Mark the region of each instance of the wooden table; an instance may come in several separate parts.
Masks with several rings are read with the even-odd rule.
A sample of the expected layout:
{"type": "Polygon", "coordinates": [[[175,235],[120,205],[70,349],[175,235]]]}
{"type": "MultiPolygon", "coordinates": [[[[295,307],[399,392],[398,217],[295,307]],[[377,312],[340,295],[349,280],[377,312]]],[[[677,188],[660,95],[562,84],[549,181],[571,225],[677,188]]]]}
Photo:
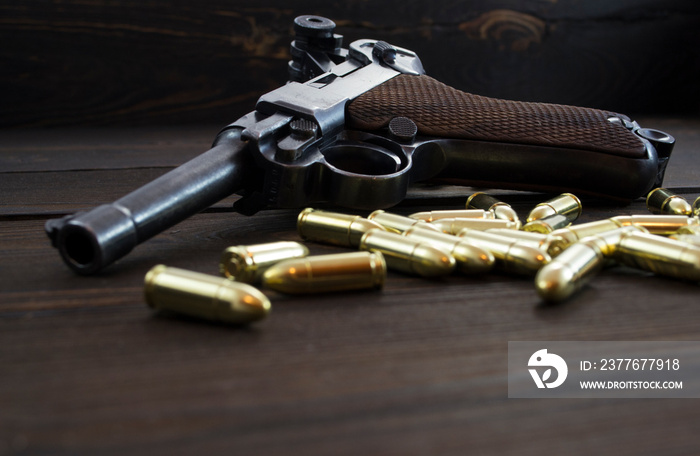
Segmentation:
{"type": "MultiPolygon", "coordinates": [[[[607,269],[573,299],[554,307],[541,304],[531,279],[495,273],[480,277],[457,275],[431,281],[391,272],[383,291],[292,297],[268,291],[274,309],[268,319],[243,329],[155,313],[146,307],[142,294],[144,273],[157,263],[216,274],[220,252],[229,245],[299,239],[295,229],[297,210],[270,210],[248,218],[229,211],[232,198],[174,227],[135,249],[130,255],[96,276],[79,277],[66,268],[42,231],[47,219],[109,202],[207,149],[219,127],[30,130],[0,131],[0,454],[210,454],[507,454],[530,455],[555,454],[698,454],[700,409],[696,400],[628,399],[509,399],[507,388],[507,342],[527,340],[700,340],[699,286],[624,268],[607,269]]],[[[700,194],[700,119],[639,119],[643,125],[667,131],[678,138],[665,185],[692,200],[700,194]]],[[[401,213],[461,206],[471,189],[440,188],[416,192],[394,211],[401,213]]],[[[582,221],[646,211],[642,200],[622,207],[585,200],[582,221]]],[[[497,193],[512,203],[522,216],[546,195],[497,193]]],[[[343,250],[335,247],[308,244],[313,254],[343,250]]]]}

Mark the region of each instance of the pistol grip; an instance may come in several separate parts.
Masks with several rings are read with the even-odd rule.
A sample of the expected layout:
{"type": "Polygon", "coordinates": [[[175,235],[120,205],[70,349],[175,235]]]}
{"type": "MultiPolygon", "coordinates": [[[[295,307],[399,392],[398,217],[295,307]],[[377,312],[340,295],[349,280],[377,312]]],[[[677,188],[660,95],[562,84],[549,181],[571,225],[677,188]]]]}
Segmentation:
{"type": "MultiPolygon", "coordinates": [[[[574,167],[576,160],[590,162],[586,168],[595,170],[596,157],[604,157],[619,162],[651,161],[654,168],[658,168],[656,153],[649,154],[648,144],[621,122],[608,120],[626,117],[610,111],[554,104],[501,100],[462,92],[427,76],[400,75],[354,99],[347,107],[348,127],[367,131],[377,131],[386,128],[394,117],[408,117],[417,125],[419,135],[435,138],[467,140],[471,142],[499,144],[501,153],[508,145],[514,146],[511,154],[519,154],[518,150],[542,149],[539,157],[550,155],[560,162],[563,156],[555,157],[562,149],[567,151],[566,158],[574,167]],[[576,157],[576,151],[581,151],[581,157],[571,162],[571,157],[576,157]]],[[[571,190],[598,193],[590,186],[607,177],[604,173],[582,176],[582,182],[572,182],[571,190]]],[[[502,179],[508,188],[551,191],[557,186],[544,182],[509,183],[507,174],[502,179]]],[[[629,199],[636,198],[653,185],[653,181],[643,183],[630,190],[622,189],[620,194],[609,194],[614,198],[629,199]]],[[[523,166],[547,166],[546,162],[527,164],[523,166]]],[[[639,178],[647,181],[647,175],[639,178]]],[[[469,154],[468,148],[461,153],[469,154]]],[[[653,174],[656,181],[656,169],[653,174]]]]}

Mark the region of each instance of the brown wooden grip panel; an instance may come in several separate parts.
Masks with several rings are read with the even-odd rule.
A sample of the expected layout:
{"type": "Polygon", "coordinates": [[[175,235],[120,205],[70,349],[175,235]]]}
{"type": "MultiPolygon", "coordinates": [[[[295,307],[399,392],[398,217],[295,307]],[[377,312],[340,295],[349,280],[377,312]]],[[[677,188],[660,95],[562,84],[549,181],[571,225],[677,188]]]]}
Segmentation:
{"type": "Polygon", "coordinates": [[[471,94],[455,89],[427,76],[399,75],[353,100],[347,108],[349,128],[374,131],[387,127],[391,119],[398,116],[408,117],[417,125],[419,134],[436,137],[569,148],[600,152],[630,158],[644,158],[646,154],[643,142],[633,133],[621,125],[609,122],[608,118],[619,114],[601,110],[563,105],[502,100],[471,94]]]}

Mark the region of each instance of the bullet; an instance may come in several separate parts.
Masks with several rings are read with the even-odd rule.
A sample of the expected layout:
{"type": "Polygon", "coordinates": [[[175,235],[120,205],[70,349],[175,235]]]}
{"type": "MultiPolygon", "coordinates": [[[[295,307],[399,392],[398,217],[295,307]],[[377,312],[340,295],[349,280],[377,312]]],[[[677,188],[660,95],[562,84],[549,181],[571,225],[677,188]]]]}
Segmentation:
{"type": "Polygon", "coordinates": [[[365,251],[309,256],[304,258],[287,260],[276,264],[265,271],[262,280],[263,286],[279,292],[290,294],[304,294],[333,292],[366,289],[382,289],[386,276],[386,263],[383,256],[380,252],[366,252],[365,251]]]}
{"type": "Polygon", "coordinates": [[[616,252],[621,242],[622,238],[631,233],[643,233],[648,234],[647,230],[640,226],[633,225],[629,226],[625,226],[614,230],[607,231],[583,238],[579,242],[585,241],[590,244],[595,244],[601,252],[606,258],[614,258],[616,252]]]}
{"type": "Polygon", "coordinates": [[[528,232],[536,232],[546,234],[552,233],[556,230],[568,227],[572,223],[569,216],[562,214],[554,214],[544,217],[529,221],[522,227],[522,230],[528,232]]]}
{"type": "Polygon", "coordinates": [[[145,300],[150,307],[157,310],[163,309],[186,315],[214,321],[238,324],[250,323],[265,318],[271,310],[270,301],[263,293],[251,285],[201,273],[159,265],[152,268],[145,276],[144,285],[145,300]]]}
{"type": "Polygon", "coordinates": [[[441,219],[430,223],[431,226],[435,226],[442,232],[455,235],[464,229],[487,230],[497,228],[501,228],[517,230],[519,226],[519,222],[513,222],[508,220],[498,219],[481,219],[459,218],[449,218],[447,219],[441,219]]]}
{"type": "Polygon", "coordinates": [[[549,263],[541,268],[535,278],[535,288],[542,299],[548,302],[559,302],[568,298],[581,288],[602,268],[605,258],[595,244],[590,244],[582,241],[572,245],[549,263]]]}
{"type": "Polygon", "coordinates": [[[340,213],[317,210],[312,208],[305,208],[299,215],[297,221],[297,229],[299,234],[303,239],[312,241],[357,248],[363,234],[372,229],[386,230],[383,226],[360,216],[340,213]]]}
{"type": "Polygon", "coordinates": [[[665,188],[656,188],[647,195],[646,202],[648,210],[654,214],[661,214],[684,215],[689,216],[693,214],[693,207],[682,197],[674,194],[665,188]]]}
{"type": "Polygon", "coordinates": [[[418,224],[427,228],[437,230],[437,228],[426,222],[426,221],[387,212],[382,210],[378,210],[371,213],[367,218],[372,221],[381,225],[388,231],[400,234],[402,233],[411,227],[418,224]]]}
{"type": "Polygon", "coordinates": [[[665,235],[669,235],[687,227],[700,225],[700,220],[696,217],[689,217],[681,215],[632,215],[628,216],[615,216],[610,219],[623,226],[633,225],[632,224],[644,227],[652,234],[665,235]]]}
{"type": "Polygon", "coordinates": [[[563,194],[544,202],[537,204],[527,217],[526,222],[530,222],[557,214],[566,216],[569,220],[571,222],[575,221],[580,215],[582,211],[582,205],[579,199],[574,195],[570,193],[563,193],[563,194]]]}
{"type": "Polygon", "coordinates": [[[700,234],[674,234],[670,236],[670,238],[693,245],[700,246],[700,234]]]}
{"type": "Polygon", "coordinates": [[[494,213],[490,211],[481,209],[463,209],[461,210],[442,210],[419,212],[409,215],[410,218],[421,220],[428,222],[433,222],[437,220],[448,218],[492,219],[494,218],[494,213]]]}
{"type": "MultiPolygon", "coordinates": [[[[680,227],[677,231],[671,234],[683,234],[700,235],[700,225],[688,225],[680,227]]],[[[697,220],[697,217],[693,217],[692,220],[697,220]]]]}
{"type": "Polygon", "coordinates": [[[220,263],[220,271],[226,278],[240,282],[253,283],[258,282],[267,268],[283,260],[304,257],[309,254],[308,248],[300,243],[291,241],[281,241],[254,245],[242,245],[229,247],[224,250],[220,263]]]}
{"type": "Polygon", "coordinates": [[[425,277],[433,277],[450,274],[455,269],[456,263],[455,259],[446,251],[430,245],[424,242],[411,239],[396,233],[373,230],[365,234],[360,243],[360,249],[383,253],[388,267],[406,273],[419,275],[425,277]]]}
{"type": "Polygon", "coordinates": [[[473,194],[467,199],[466,206],[467,209],[482,209],[487,210],[493,213],[495,218],[520,223],[519,217],[513,208],[508,204],[499,200],[494,197],[482,192],[478,192],[473,194]]]}
{"type": "Polygon", "coordinates": [[[557,256],[571,244],[563,238],[552,233],[547,234],[535,232],[531,232],[519,230],[503,229],[491,229],[486,231],[488,232],[512,238],[519,241],[524,245],[529,245],[547,253],[552,257],[557,256]]]}
{"type": "Polygon", "coordinates": [[[408,229],[404,234],[407,238],[425,242],[448,252],[456,260],[456,268],[463,273],[471,274],[488,272],[493,268],[495,260],[494,256],[490,252],[475,245],[464,242],[463,239],[444,233],[430,230],[426,230],[419,226],[408,229]]]}
{"type": "Polygon", "coordinates": [[[618,261],[626,265],[653,272],[657,274],[675,278],[696,281],[700,281],[700,247],[689,244],[676,240],[650,234],[633,232],[628,234],[621,239],[615,257],[618,261]]]}
{"type": "Polygon", "coordinates": [[[700,217],[700,197],[699,197],[697,198],[696,198],[692,206],[693,215],[696,217],[700,217]]]}
{"type": "Polygon", "coordinates": [[[632,227],[624,227],[596,235],[586,237],[569,247],[549,263],[541,268],[535,278],[536,289],[541,298],[548,302],[559,302],[567,299],[591,280],[602,268],[605,264],[607,259],[614,255],[623,236],[631,232],[638,232],[644,228],[632,227]]]}
{"type": "Polygon", "coordinates": [[[577,224],[562,228],[557,229],[551,232],[551,235],[556,236],[562,239],[568,244],[574,243],[586,237],[599,234],[620,228],[623,224],[613,219],[604,219],[591,222],[577,224]]]}
{"type": "Polygon", "coordinates": [[[551,260],[551,257],[546,253],[529,245],[525,245],[514,239],[487,231],[482,231],[470,229],[464,229],[458,233],[458,236],[463,238],[467,242],[472,243],[492,253],[496,260],[496,266],[507,272],[526,275],[535,275],[537,271],[551,260]]]}

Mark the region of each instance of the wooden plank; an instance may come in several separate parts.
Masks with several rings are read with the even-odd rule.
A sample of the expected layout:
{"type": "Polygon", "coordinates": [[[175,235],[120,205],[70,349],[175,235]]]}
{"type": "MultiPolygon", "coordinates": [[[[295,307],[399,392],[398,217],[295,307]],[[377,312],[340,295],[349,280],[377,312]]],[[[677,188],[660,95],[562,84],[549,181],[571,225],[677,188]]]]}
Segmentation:
{"type": "MultiPolygon", "coordinates": [[[[0,203],[0,212],[2,217],[50,217],[90,209],[98,205],[110,203],[166,173],[172,168],[154,168],[68,172],[22,173],[4,174],[0,188],[5,196],[0,203]]],[[[236,197],[232,196],[216,204],[212,207],[223,211],[231,207],[236,197]]]]}
{"type": "Polygon", "coordinates": [[[78,277],[67,269],[43,231],[43,220],[18,220],[2,223],[2,232],[0,236],[3,246],[3,253],[8,260],[3,263],[0,287],[6,299],[0,306],[0,310],[11,312],[36,309],[59,309],[83,306],[119,305],[128,303],[136,297],[141,300],[140,287],[145,273],[154,265],[162,262],[179,267],[192,269],[211,274],[218,274],[218,260],[222,252],[227,246],[242,243],[258,243],[291,238],[298,240],[295,229],[297,211],[267,211],[253,218],[235,214],[207,214],[199,215],[168,230],[138,247],[124,259],[94,278],[78,277]],[[122,289],[123,293],[103,293],[104,287],[122,289]],[[51,302],[57,303],[53,308],[51,302]]]}
{"type": "Polygon", "coordinates": [[[213,126],[194,126],[147,128],[89,128],[18,130],[0,130],[0,173],[19,172],[64,171],[111,169],[128,169],[150,167],[172,167],[177,166],[209,149],[221,127],[213,126]]]}
{"type": "MultiPolygon", "coordinates": [[[[130,128],[61,130],[39,134],[33,131],[0,132],[0,196],[0,217],[54,216],[92,208],[97,205],[111,202],[138,188],[202,152],[216,128],[204,126],[185,129],[166,127],[151,130],[130,128]]],[[[700,170],[695,166],[696,152],[700,147],[700,119],[659,118],[639,118],[641,125],[663,130],[675,136],[677,141],[666,175],[665,185],[694,199],[700,182],[700,170]]],[[[409,195],[406,204],[417,205],[426,204],[430,199],[435,205],[448,206],[463,205],[466,197],[475,190],[467,187],[416,185],[409,195]]],[[[494,190],[511,201],[524,199],[535,203],[542,195],[494,190]]],[[[214,210],[227,210],[238,197],[232,196],[215,205],[214,210]]]]}
{"type": "MultiPolygon", "coordinates": [[[[96,276],[86,278],[73,275],[62,263],[56,251],[45,237],[41,220],[22,220],[2,223],[0,238],[3,242],[4,261],[0,287],[7,298],[0,308],[10,312],[40,310],[52,310],[56,301],[55,309],[71,308],[79,303],[81,295],[97,296],[101,287],[125,288],[125,295],[109,293],[93,304],[83,299],[83,305],[92,306],[125,304],[132,301],[145,273],[155,264],[161,263],[217,275],[219,255],[228,245],[251,244],[281,240],[300,240],[295,230],[297,210],[264,211],[253,217],[222,213],[200,214],[172,228],[141,245],[126,257],[96,276]]],[[[535,307],[538,301],[530,280],[496,274],[489,279],[457,276],[444,280],[428,281],[393,273],[391,291],[405,296],[420,289],[419,301],[432,290],[445,293],[444,286],[452,287],[451,296],[458,296],[462,294],[483,297],[493,293],[504,298],[522,294],[524,301],[535,307]],[[493,290],[505,284],[514,290],[493,290]]],[[[639,202],[621,211],[609,208],[588,208],[580,219],[581,223],[609,217],[613,215],[644,213],[643,203],[639,202]]],[[[311,243],[312,253],[320,254],[348,250],[311,243]]],[[[696,293],[697,287],[680,283],[674,286],[678,289],[696,293]]],[[[638,279],[639,274],[632,274],[627,278],[624,271],[621,280],[625,285],[638,279]]],[[[669,304],[686,299],[679,295],[668,296],[669,304]]],[[[613,271],[607,279],[610,283],[621,278],[613,271]]],[[[632,294],[629,299],[633,301],[644,296],[632,294]]],[[[515,208],[532,206],[520,203],[515,208]]],[[[668,280],[658,279],[655,286],[668,280]]]]}
{"type": "Polygon", "coordinates": [[[658,0],[643,3],[629,0],[602,5],[589,5],[573,0],[555,2],[507,0],[495,6],[477,0],[447,4],[418,1],[402,2],[400,7],[352,1],[340,9],[334,4],[269,2],[264,6],[252,1],[237,2],[235,6],[221,0],[206,0],[194,6],[157,1],[136,4],[122,0],[107,3],[73,1],[49,2],[32,0],[1,6],[0,39],[14,44],[0,50],[0,63],[5,70],[0,79],[7,92],[0,113],[0,126],[18,126],[201,123],[229,123],[252,109],[259,95],[285,84],[293,17],[303,14],[320,14],[334,19],[348,42],[361,38],[383,39],[413,50],[422,57],[429,74],[459,89],[501,98],[574,104],[626,112],[698,113],[699,39],[695,29],[700,13],[695,2],[658,0]]]}
{"type": "MultiPolygon", "coordinates": [[[[310,296],[288,296],[265,289],[274,307],[268,319],[243,329],[150,311],[143,301],[143,276],[158,262],[216,275],[220,252],[229,245],[300,239],[295,229],[297,210],[268,210],[251,217],[221,212],[200,213],[139,246],[126,257],[93,277],[76,276],[64,265],[42,231],[47,212],[70,210],[114,197],[89,191],[97,182],[114,193],[166,170],[162,168],[128,169],[137,151],[159,136],[147,131],[119,144],[121,128],[107,136],[53,132],[53,139],[39,143],[31,158],[46,157],[33,172],[30,162],[0,175],[3,214],[25,214],[0,218],[0,454],[204,454],[236,452],[247,454],[404,454],[514,454],[532,456],[553,452],[578,456],[608,452],[616,454],[693,454],[697,447],[696,425],[700,412],[693,400],[564,399],[524,400],[507,398],[507,341],[528,340],[696,340],[700,316],[695,307],[699,286],[621,267],[605,269],[575,297],[560,305],[542,305],[529,278],[493,273],[475,277],[457,275],[431,280],[390,272],[383,290],[310,296]],[[94,144],[98,154],[86,158],[85,170],[67,170],[53,160],[60,156],[77,165],[94,144]],[[103,148],[110,151],[114,166],[96,159],[103,148]]],[[[690,182],[696,172],[697,121],[659,120],[652,127],[682,133],[673,163],[671,184],[690,182]]],[[[404,214],[462,200],[452,187],[429,190],[395,209],[404,214]]],[[[623,213],[645,213],[643,200],[624,207],[586,201],[580,223],[623,213]]],[[[523,217],[541,195],[510,193],[515,208],[523,217]]],[[[168,164],[167,144],[156,144],[154,158],[145,159],[148,165],[168,164]]],[[[29,141],[21,136],[0,146],[1,157],[29,141]]],[[[347,251],[338,247],[307,243],[313,254],[347,251]]],[[[690,198],[700,195],[696,182],[683,193],[690,198]]]]}
{"type": "MultiPolygon", "coordinates": [[[[5,372],[0,378],[0,442],[10,450],[79,454],[112,451],[136,453],[156,447],[172,452],[217,451],[232,445],[242,452],[300,454],[327,453],[337,446],[339,454],[367,452],[460,454],[466,446],[477,452],[537,454],[546,449],[569,448],[567,454],[588,454],[601,444],[622,454],[651,450],[681,453],[696,441],[690,423],[700,414],[691,401],[550,400],[528,401],[507,399],[505,340],[568,340],[593,339],[693,340],[700,317],[689,304],[697,295],[697,286],[624,270],[607,270],[573,300],[561,306],[539,306],[530,280],[496,274],[475,278],[455,276],[440,280],[426,280],[392,273],[383,291],[320,296],[286,297],[269,291],[274,311],[268,320],[244,330],[151,313],[142,302],[140,286],[143,274],[155,260],[208,272],[215,271],[218,251],[234,237],[245,242],[294,238],[292,212],[278,212],[261,219],[229,219],[223,214],[203,214],[184,223],[180,230],[154,240],[113,270],[92,278],[75,277],[53,259],[55,252],[36,238],[37,221],[0,222],[0,244],[4,246],[1,259],[0,356],[5,372]],[[544,427],[552,432],[533,442],[532,433],[544,427]],[[610,423],[626,422],[623,430],[610,423]],[[498,438],[509,428],[509,439],[498,438]]],[[[311,244],[316,252],[336,250],[311,244]]]]}
{"type": "Polygon", "coordinates": [[[13,368],[3,379],[3,432],[11,443],[24,435],[25,448],[79,454],[107,449],[139,453],[154,446],[178,453],[194,450],[212,452],[231,445],[241,452],[300,454],[328,453],[336,445],[340,455],[354,451],[418,454],[428,450],[457,455],[467,444],[473,451],[530,454],[542,449],[571,447],[566,454],[587,454],[600,444],[624,454],[644,450],[682,453],[695,440],[687,421],[699,417],[691,401],[521,401],[505,399],[505,382],[499,362],[505,354],[498,334],[485,337],[485,326],[406,318],[419,307],[408,306],[395,309],[391,333],[376,320],[369,324],[362,315],[372,309],[360,305],[341,333],[319,329],[349,313],[297,305],[293,318],[297,325],[315,324],[306,329],[277,326],[287,317],[253,331],[236,331],[147,317],[133,311],[69,316],[16,322],[3,340],[22,344],[26,357],[20,358],[3,349],[3,357],[13,368]],[[52,337],[53,355],[48,359],[44,340],[31,336],[38,331],[52,337]],[[553,432],[537,440],[530,436],[543,425],[553,432]],[[103,345],[105,340],[122,341],[110,350],[103,345]],[[621,428],[610,425],[621,420],[627,424],[621,428]],[[508,428],[509,439],[497,438],[508,428]],[[533,423],[532,414],[543,417],[533,423]]]}

